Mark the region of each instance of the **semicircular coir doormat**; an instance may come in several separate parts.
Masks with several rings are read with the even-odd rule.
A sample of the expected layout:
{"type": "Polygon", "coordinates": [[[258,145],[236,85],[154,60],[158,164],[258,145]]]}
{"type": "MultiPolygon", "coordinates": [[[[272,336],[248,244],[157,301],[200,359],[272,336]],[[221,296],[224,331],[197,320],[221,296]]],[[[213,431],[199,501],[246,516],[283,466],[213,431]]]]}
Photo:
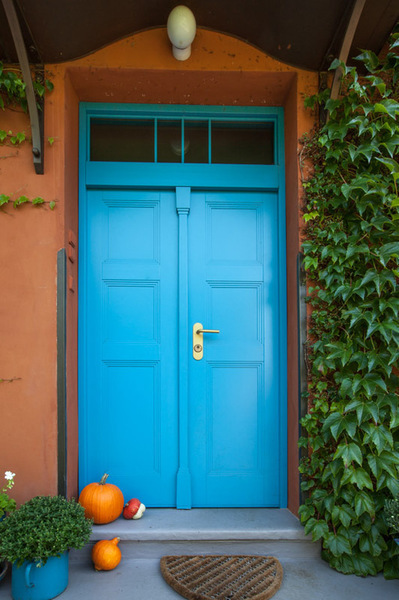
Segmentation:
{"type": "Polygon", "coordinates": [[[161,572],[167,583],[178,593],[189,600],[267,600],[272,597],[279,588],[282,582],[283,570],[281,564],[276,558],[267,556],[200,556],[165,556],[161,558],[161,572]]]}

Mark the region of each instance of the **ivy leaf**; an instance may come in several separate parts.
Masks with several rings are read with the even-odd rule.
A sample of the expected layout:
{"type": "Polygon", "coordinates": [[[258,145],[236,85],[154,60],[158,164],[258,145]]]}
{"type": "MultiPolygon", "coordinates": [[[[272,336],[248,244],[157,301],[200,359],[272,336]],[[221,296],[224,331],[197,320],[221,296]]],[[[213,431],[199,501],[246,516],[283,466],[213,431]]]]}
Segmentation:
{"type": "Polygon", "coordinates": [[[385,99],[380,102],[381,103],[376,103],[374,109],[376,113],[384,113],[388,114],[393,118],[395,118],[396,114],[399,114],[399,103],[392,99],[385,99]]]}
{"type": "Polygon", "coordinates": [[[378,453],[381,454],[385,450],[391,450],[393,447],[393,437],[391,432],[383,425],[377,425],[370,423],[365,427],[364,443],[368,444],[372,443],[375,447],[378,453]]]}
{"type": "Polygon", "coordinates": [[[371,497],[367,492],[363,491],[359,491],[355,497],[355,512],[358,517],[365,513],[367,513],[372,516],[376,515],[375,514],[375,506],[373,501],[371,497]]]}
{"type": "Polygon", "coordinates": [[[353,572],[361,576],[365,577],[370,575],[375,576],[380,569],[377,569],[376,565],[372,557],[364,553],[359,553],[352,556],[351,558],[353,566],[353,572]]]}
{"type": "Polygon", "coordinates": [[[348,505],[343,505],[339,506],[335,505],[333,509],[332,514],[332,519],[335,526],[342,524],[346,528],[348,528],[351,522],[355,517],[355,513],[353,509],[348,505]]]}
{"type": "Polygon", "coordinates": [[[385,244],[377,250],[377,252],[380,258],[381,263],[382,263],[384,267],[391,257],[399,258],[399,241],[395,242],[392,242],[385,244]]]}
{"type": "Polygon", "coordinates": [[[392,158],[386,158],[388,157],[380,158],[377,157],[377,160],[386,166],[389,170],[393,177],[395,182],[399,177],[399,166],[397,162],[392,158]]]}
{"type": "Polygon", "coordinates": [[[301,490],[303,491],[307,491],[311,489],[311,488],[315,486],[315,482],[313,480],[309,480],[307,481],[302,481],[301,484],[301,490]]]}
{"type": "Polygon", "coordinates": [[[373,52],[368,50],[362,50],[361,54],[355,57],[355,60],[363,62],[367,69],[372,72],[375,71],[380,63],[378,56],[373,52]]]}
{"type": "Polygon", "coordinates": [[[354,155],[353,160],[355,160],[356,159],[358,155],[362,154],[363,155],[367,158],[368,162],[370,162],[374,152],[376,151],[376,148],[370,143],[366,143],[368,144],[363,144],[358,147],[354,155]]]}
{"type": "Polygon", "coordinates": [[[339,445],[334,455],[333,459],[341,458],[343,461],[346,468],[353,461],[357,462],[360,465],[362,465],[363,459],[362,451],[357,444],[353,443],[348,444],[344,443],[339,445]]]}
{"type": "Polygon", "coordinates": [[[377,387],[380,387],[383,391],[387,392],[387,387],[385,382],[382,377],[374,373],[367,373],[362,380],[361,385],[370,397],[375,393],[377,387]]]}
{"type": "Polygon", "coordinates": [[[371,281],[373,281],[378,275],[379,274],[374,271],[375,270],[369,269],[361,280],[360,287],[362,287],[371,281]]]}
{"type": "Polygon", "coordinates": [[[342,382],[340,388],[340,393],[342,397],[349,396],[352,392],[352,380],[349,378],[345,378],[342,382]]]}
{"type": "Polygon", "coordinates": [[[375,478],[377,478],[381,475],[383,468],[382,469],[382,464],[383,464],[381,460],[378,456],[370,455],[367,458],[368,463],[373,474],[375,478]]]}
{"type": "Polygon", "coordinates": [[[309,504],[310,505],[303,505],[299,508],[298,513],[300,517],[300,519],[302,523],[306,521],[312,517],[315,513],[315,507],[309,504]]]}
{"type": "Polygon", "coordinates": [[[382,144],[383,147],[386,148],[391,158],[396,154],[399,143],[399,136],[395,135],[396,136],[393,136],[382,144]]]}
{"type": "Polygon", "coordinates": [[[368,489],[373,490],[373,484],[369,475],[363,468],[358,469],[353,469],[350,477],[349,482],[356,485],[359,489],[363,489],[364,487],[368,489]]]}
{"type": "Polygon", "coordinates": [[[29,198],[23,195],[23,196],[18,197],[13,203],[14,208],[15,208],[21,205],[29,202],[29,198]]]}
{"type": "Polygon", "coordinates": [[[340,556],[343,554],[351,554],[352,548],[350,543],[347,537],[341,534],[334,534],[333,532],[329,532],[324,538],[324,546],[329,549],[331,553],[335,556],[340,556]]]}
{"type": "Polygon", "coordinates": [[[368,463],[373,474],[376,479],[384,472],[394,479],[398,479],[398,462],[396,458],[388,451],[382,451],[380,456],[373,455],[369,455],[367,458],[368,463]]]}
{"type": "Polygon", "coordinates": [[[343,429],[344,416],[339,413],[333,411],[327,418],[324,423],[322,428],[323,432],[330,430],[332,435],[336,439],[343,429]]]}
{"type": "Polygon", "coordinates": [[[310,532],[312,535],[312,541],[316,541],[324,537],[328,534],[328,526],[326,522],[321,520],[317,520],[311,517],[305,526],[305,533],[307,536],[310,532]]]}
{"type": "Polygon", "coordinates": [[[34,82],[34,88],[36,93],[41,97],[43,97],[45,90],[45,86],[44,86],[38,82],[34,82]]]}
{"type": "Polygon", "coordinates": [[[24,140],[25,142],[26,137],[25,132],[18,132],[15,137],[16,140],[18,144],[21,144],[24,140]]]}
{"type": "Polygon", "coordinates": [[[397,497],[399,494],[399,483],[398,479],[393,478],[389,478],[387,481],[387,486],[390,492],[393,497],[397,497]]]}

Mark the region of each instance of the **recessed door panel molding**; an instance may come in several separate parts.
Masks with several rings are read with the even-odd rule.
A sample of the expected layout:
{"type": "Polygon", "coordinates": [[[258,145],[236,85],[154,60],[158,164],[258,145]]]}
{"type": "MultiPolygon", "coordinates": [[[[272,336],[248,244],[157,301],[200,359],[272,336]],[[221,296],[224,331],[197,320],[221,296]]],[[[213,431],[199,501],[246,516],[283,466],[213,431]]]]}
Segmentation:
{"type": "Polygon", "coordinates": [[[233,203],[227,194],[225,202],[216,202],[211,200],[207,202],[207,223],[206,230],[208,255],[207,263],[221,263],[225,264],[234,263],[235,266],[260,263],[259,259],[262,255],[263,240],[262,217],[262,205],[255,203],[238,201],[233,203]]]}
{"type": "Polygon", "coordinates": [[[263,438],[260,410],[263,400],[262,377],[261,370],[263,365],[250,363],[231,363],[214,363],[208,364],[207,377],[207,384],[206,425],[208,438],[207,443],[208,448],[206,470],[208,477],[230,477],[250,475],[262,476],[262,454],[260,450],[265,442],[263,438]]]}
{"type": "Polygon", "coordinates": [[[142,262],[152,261],[159,262],[159,198],[152,200],[138,200],[124,203],[119,200],[114,199],[104,197],[104,203],[108,208],[107,216],[109,221],[109,247],[108,260],[120,260],[127,261],[131,259],[137,261],[139,256],[142,262]]]}
{"type": "MultiPolygon", "coordinates": [[[[160,402],[160,362],[142,361],[133,361],[122,363],[107,361],[104,365],[103,375],[104,381],[103,389],[106,397],[111,398],[111,402],[106,402],[107,438],[106,443],[99,441],[99,445],[108,448],[108,455],[105,465],[106,469],[112,468],[113,476],[124,482],[124,488],[128,483],[128,479],[132,477],[132,472],[142,472],[160,477],[162,460],[160,443],[161,417],[162,413],[160,402]],[[132,456],[132,440],[140,440],[140,458],[129,473],[126,472],[126,465],[122,459],[119,467],[114,461],[113,448],[117,446],[122,456],[132,456]],[[130,420],[129,427],[130,436],[120,436],[120,427],[121,415],[126,417],[126,408],[133,405],[135,418],[130,420]],[[140,389],[140,402],[135,401],[132,397],[133,391],[140,389]],[[142,428],[146,430],[147,434],[144,438],[141,433],[142,428]]],[[[137,481],[137,493],[146,491],[140,489],[137,481]]]]}
{"type": "Polygon", "coordinates": [[[208,281],[208,303],[215,320],[224,332],[222,345],[236,345],[237,338],[241,344],[252,343],[256,338],[263,345],[264,318],[263,299],[264,294],[262,282],[224,281],[208,281]],[[241,316],[247,312],[254,316],[249,323],[241,316]]]}
{"type": "Polygon", "coordinates": [[[106,287],[104,302],[104,313],[103,317],[107,324],[105,335],[107,341],[123,343],[159,343],[160,329],[159,316],[160,312],[159,299],[160,292],[159,281],[108,280],[103,282],[106,287]],[[130,309],[134,306],[135,310],[130,309]]]}

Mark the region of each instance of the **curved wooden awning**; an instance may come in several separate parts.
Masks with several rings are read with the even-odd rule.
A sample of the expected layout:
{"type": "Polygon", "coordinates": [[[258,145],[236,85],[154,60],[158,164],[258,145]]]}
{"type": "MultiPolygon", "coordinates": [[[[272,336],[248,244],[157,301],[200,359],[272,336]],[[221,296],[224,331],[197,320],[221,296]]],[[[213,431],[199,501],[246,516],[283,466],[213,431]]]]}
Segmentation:
{"type": "MultiPolygon", "coordinates": [[[[356,0],[197,0],[77,0],[14,0],[19,18],[30,63],[58,63],[84,56],[112,42],[145,29],[165,26],[170,10],[179,3],[188,5],[195,15],[198,26],[226,33],[247,41],[280,61],[302,68],[318,71],[326,69],[333,58],[337,56],[356,0]]],[[[366,0],[350,50],[350,56],[355,56],[361,47],[379,52],[399,17],[399,0],[366,0]]],[[[3,7],[0,1],[0,59],[6,62],[14,62],[18,59],[3,7]]]]}

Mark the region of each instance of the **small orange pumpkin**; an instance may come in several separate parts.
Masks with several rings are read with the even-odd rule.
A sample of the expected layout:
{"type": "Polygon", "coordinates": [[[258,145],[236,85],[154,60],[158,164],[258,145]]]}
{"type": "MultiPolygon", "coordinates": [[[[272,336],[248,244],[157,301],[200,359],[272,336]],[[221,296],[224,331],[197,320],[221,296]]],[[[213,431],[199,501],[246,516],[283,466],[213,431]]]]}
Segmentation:
{"type": "Polygon", "coordinates": [[[105,571],[114,569],[121,561],[121,552],[118,546],[120,539],[121,538],[117,537],[111,540],[101,540],[94,545],[91,556],[94,566],[97,571],[105,570],[105,571]]]}
{"type": "Polygon", "coordinates": [[[108,474],[104,474],[99,483],[91,483],[84,487],[79,497],[79,503],[84,507],[86,517],[93,519],[95,524],[104,524],[112,522],[119,517],[122,512],[124,505],[124,500],[122,492],[116,485],[107,483],[108,474]]]}

